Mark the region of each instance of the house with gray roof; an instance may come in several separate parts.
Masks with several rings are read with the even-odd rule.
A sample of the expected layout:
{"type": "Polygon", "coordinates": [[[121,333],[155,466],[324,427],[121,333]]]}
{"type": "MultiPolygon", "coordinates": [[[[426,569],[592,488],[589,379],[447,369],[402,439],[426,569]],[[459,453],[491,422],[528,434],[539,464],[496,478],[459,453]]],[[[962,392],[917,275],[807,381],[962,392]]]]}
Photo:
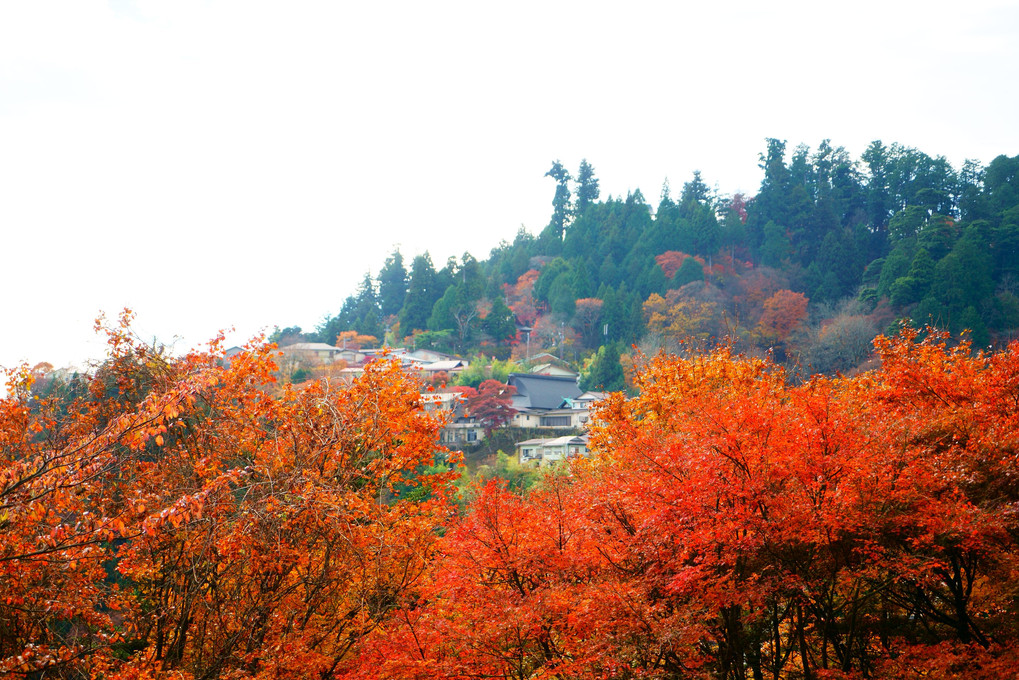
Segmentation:
{"type": "Polygon", "coordinates": [[[544,427],[553,428],[581,428],[585,426],[587,412],[569,408],[570,400],[581,397],[583,393],[574,377],[534,374],[511,373],[506,384],[516,388],[516,392],[512,397],[512,406],[517,412],[512,421],[512,426],[528,428],[544,427]]]}
{"type": "Polygon", "coordinates": [[[513,406],[516,410],[528,409],[547,410],[560,408],[566,399],[582,396],[583,391],[578,387],[576,377],[536,374],[512,373],[508,376],[507,384],[517,389],[512,398],[513,406]]]}

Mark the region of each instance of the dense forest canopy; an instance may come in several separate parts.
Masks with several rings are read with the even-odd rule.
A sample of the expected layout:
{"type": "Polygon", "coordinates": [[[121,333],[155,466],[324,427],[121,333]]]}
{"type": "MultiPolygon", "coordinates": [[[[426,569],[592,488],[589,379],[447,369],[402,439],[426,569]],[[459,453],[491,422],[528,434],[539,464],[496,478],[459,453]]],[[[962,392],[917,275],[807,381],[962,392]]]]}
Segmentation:
{"type": "Polygon", "coordinates": [[[1019,191],[1016,178],[1019,157],[1000,156],[984,167],[970,160],[956,170],[946,159],[896,144],[871,143],[858,160],[825,139],[814,149],[769,138],[759,160],[764,179],[756,196],[718,194],[697,172],[675,193],[666,182],[655,206],[638,190],[624,197],[602,197],[594,168],[585,159],[574,176],[557,160],[545,175],[554,182],[551,220],[536,236],[521,228],[512,241],[502,241],[482,262],[467,252],[438,266],[427,253],[415,255],[408,265],[399,250],[392,253],[375,276],[366,273],[358,289],[311,334],[292,327],[279,332],[279,340],[310,339],[333,343],[343,330],[457,353],[521,357],[519,326],[531,328],[529,350],[548,350],[577,363],[592,360],[601,346],[613,344],[624,354],[634,344],[646,352],[691,342],[705,348],[726,340],[746,351],[773,351],[781,362],[812,372],[851,371],[869,356],[872,338],[906,318],[918,326],[930,324],[956,334],[968,329],[976,347],[1008,342],[1019,327],[1019,191]]]}

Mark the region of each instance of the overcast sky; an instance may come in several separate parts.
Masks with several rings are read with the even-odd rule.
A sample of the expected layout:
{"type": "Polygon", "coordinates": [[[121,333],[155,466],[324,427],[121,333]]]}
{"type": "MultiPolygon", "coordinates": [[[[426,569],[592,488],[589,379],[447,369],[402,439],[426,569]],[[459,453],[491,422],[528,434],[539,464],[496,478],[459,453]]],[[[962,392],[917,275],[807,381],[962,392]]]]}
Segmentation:
{"type": "Polygon", "coordinates": [[[397,245],[408,260],[427,249],[437,265],[468,250],[482,260],[501,239],[511,240],[521,224],[535,234],[548,222],[555,185],[543,175],[556,158],[574,172],[583,157],[594,166],[605,197],[639,188],[654,205],[666,177],[677,191],[696,169],[723,193],[756,191],[762,175],[756,164],[767,136],[815,146],[826,137],[857,155],[874,139],[910,145],[953,162],[1019,154],[1019,2],[722,2],[551,2],[253,2],[120,0],[52,2],[0,1],[0,229],[5,291],[0,298],[0,365],[47,360],[59,366],[101,353],[90,328],[97,312],[134,308],[140,334],[189,347],[232,325],[238,342],[273,324],[311,327],[337,310],[368,269],[374,274],[397,245]]]}

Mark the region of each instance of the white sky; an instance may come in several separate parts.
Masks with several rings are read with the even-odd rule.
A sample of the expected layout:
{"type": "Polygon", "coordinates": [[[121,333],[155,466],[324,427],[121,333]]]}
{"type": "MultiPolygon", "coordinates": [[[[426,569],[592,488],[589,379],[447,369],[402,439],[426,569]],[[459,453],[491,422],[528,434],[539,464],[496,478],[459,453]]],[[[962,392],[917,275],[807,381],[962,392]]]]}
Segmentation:
{"type": "Polygon", "coordinates": [[[761,178],[756,159],[770,136],[815,147],[824,137],[858,155],[872,139],[903,143],[953,162],[1019,154],[1019,3],[982,0],[848,3],[786,2],[642,2],[257,2],[112,0],[59,2],[0,0],[0,246],[6,290],[0,298],[0,365],[47,360],[59,366],[102,353],[90,329],[96,312],[135,308],[141,335],[192,346],[233,325],[237,342],[272,324],[311,327],[338,309],[368,268],[374,275],[397,243],[408,260],[427,249],[437,265],[468,250],[482,260],[501,239],[511,240],[522,223],[535,234],[548,221],[554,186],[544,173],[557,157],[573,172],[585,156],[595,168],[604,196],[639,188],[654,205],[667,176],[675,193],[696,168],[724,193],[756,191],[761,178]]]}

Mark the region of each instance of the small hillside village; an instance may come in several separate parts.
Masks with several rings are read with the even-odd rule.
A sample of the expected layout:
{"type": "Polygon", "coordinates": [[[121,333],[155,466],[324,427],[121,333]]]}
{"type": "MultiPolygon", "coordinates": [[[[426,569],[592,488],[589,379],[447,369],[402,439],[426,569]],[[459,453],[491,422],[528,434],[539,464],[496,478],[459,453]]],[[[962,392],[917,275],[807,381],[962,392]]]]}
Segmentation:
{"type": "MultiPolygon", "coordinates": [[[[553,355],[540,353],[529,362],[527,372],[510,373],[505,383],[510,387],[512,416],[500,429],[521,436],[514,443],[514,455],[521,465],[542,467],[571,457],[586,456],[592,405],[604,397],[604,393],[580,390],[577,372],[553,355]]],[[[429,384],[441,381],[440,385],[420,394],[426,411],[440,410],[447,412],[447,423],[440,436],[441,443],[449,448],[468,451],[480,445],[490,433],[479,418],[469,412],[461,390],[444,384],[469,367],[469,360],[430,349],[382,348],[343,348],[324,343],[302,342],[281,347],[281,370],[284,375],[292,375],[302,367],[326,368],[330,374],[351,381],[363,373],[367,364],[382,357],[399,360],[403,370],[429,384]]]]}

